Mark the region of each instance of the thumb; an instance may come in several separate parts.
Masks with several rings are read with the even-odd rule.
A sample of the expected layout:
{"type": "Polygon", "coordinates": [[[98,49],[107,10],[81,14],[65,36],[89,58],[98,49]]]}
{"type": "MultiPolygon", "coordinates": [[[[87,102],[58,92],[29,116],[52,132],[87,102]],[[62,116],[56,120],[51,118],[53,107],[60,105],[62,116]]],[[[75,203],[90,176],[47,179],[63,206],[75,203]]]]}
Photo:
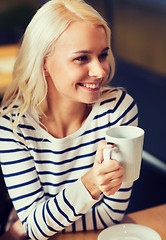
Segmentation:
{"type": "Polygon", "coordinates": [[[96,163],[100,164],[104,161],[103,154],[103,149],[111,145],[107,142],[108,141],[103,140],[99,142],[98,148],[96,153],[95,162],[96,163]]]}

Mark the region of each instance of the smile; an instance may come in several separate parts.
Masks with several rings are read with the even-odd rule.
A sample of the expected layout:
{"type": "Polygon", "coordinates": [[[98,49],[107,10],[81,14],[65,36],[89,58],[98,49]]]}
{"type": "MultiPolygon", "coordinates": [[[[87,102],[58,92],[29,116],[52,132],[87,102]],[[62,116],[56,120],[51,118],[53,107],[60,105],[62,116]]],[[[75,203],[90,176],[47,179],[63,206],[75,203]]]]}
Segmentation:
{"type": "Polygon", "coordinates": [[[100,85],[99,83],[93,84],[95,83],[91,84],[85,84],[79,83],[78,85],[91,89],[97,89],[101,86],[100,85]]]}

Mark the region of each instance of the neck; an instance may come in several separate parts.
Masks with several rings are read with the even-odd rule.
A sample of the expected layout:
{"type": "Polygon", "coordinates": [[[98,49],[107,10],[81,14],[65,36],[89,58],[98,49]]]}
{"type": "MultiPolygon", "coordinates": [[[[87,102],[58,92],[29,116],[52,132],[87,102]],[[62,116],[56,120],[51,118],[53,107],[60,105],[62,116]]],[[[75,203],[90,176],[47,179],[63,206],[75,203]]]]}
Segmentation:
{"type": "Polygon", "coordinates": [[[47,128],[49,133],[55,137],[58,138],[62,138],[67,136],[77,131],[82,125],[88,116],[91,110],[91,106],[88,105],[84,103],[77,102],[66,100],[66,99],[61,97],[61,98],[57,97],[57,94],[52,94],[50,95],[48,94],[49,97],[47,97],[48,105],[47,111],[45,113],[45,117],[43,117],[41,122],[47,128]]]}

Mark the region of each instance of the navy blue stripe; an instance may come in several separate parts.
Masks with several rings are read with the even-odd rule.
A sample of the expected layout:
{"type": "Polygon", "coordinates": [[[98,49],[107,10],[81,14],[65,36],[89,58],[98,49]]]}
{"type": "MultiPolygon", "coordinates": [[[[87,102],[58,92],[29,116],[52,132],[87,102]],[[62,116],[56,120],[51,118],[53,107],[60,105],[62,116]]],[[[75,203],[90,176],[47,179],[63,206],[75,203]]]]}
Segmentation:
{"type": "Polygon", "coordinates": [[[64,184],[72,183],[76,181],[78,179],[70,179],[72,180],[67,180],[57,183],[43,182],[41,183],[43,187],[44,186],[49,186],[58,187],[64,184]]]}
{"type": "Polygon", "coordinates": [[[4,126],[0,126],[0,129],[3,130],[10,132],[14,133],[13,132],[11,129],[4,126]]]}
{"type": "MultiPolygon", "coordinates": [[[[3,119],[4,118],[7,120],[11,121],[11,118],[7,115],[3,115],[3,119]]],[[[21,114],[19,113],[15,114],[13,113],[10,115],[13,117],[19,116],[21,114]]],[[[26,118],[26,116],[24,115],[21,117],[26,118]]],[[[13,118],[12,121],[13,122],[14,122],[13,118]]]]}
{"type": "MultiPolygon", "coordinates": [[[[10,143],[10,142],[22,145],[23,146],[25,146],[22,142],[14,139],[8,138],[0,138],[0,142],[6,142],[6,144],[10,143]]],[[[7,154],[10,150],[2,150],[0,151],[4,153],[6,151],[7,154]]]]}
{"type": "Polygon", "coordinates": [[[11,165],[21,163],[26,162],[32,159],[32,158],[30,155],[29,157],[18,159],[20,160],[9,161],[9,160],[6,162],[2,162],[1,166],[2,165],[11,165]]]}
{"type": "Polygon", "coordinates": [[[133,109],[135,105],[136,107],[135,101],[133,101],[130,105],[125,111],[122,115],[123,116],[128,115],[126,114],[132,110],[130,109],[133,109]]]}
{"type": "Polygon", "coordinates": [[[115,112],[121,104],[126,96],[126,92],[123,91],[121,96],[119,100],[114,108],[113,112],[114,111],[115,112]]]}
{"type": "Polygon", "coordinates": [[[121,125],[121,126],[125,126],[129,125],[137,119],[138,119],[138,114],[137,114],[127,122],[126,122],[122,124],[121,125]]]}
{"type": "Polygon", "coordinates": [[[34,220],[37,227],[40,232],[44,237],[49,238],[50,236],[45,234],[40,227],[37,221],[36,216],[36,210],[35,208],[34,215],[34,220]]]}
{"type": "Polygon", "coordinates": [[[34,239],[38,240],[38,239],[35,235],[31,227],[32,236],[33,234],[34,239]]]}
{"type": "Polygon", "coordinates": [[[86,223],[86,219],[84,214],[82,217],[82,218],[83,231],[85,231],[87,230],[86,223]]]}
{"type": "MultiPolygon", "coordinates": [[[[97,131],[104,129],[106,129],[112,125],[111,123],[108,123],[99,127],[95,127],[95,128],[85,131],[82,135],[83,136],[91,133],[97,131]]],[[[104,137],[99,139],[101,140],[99,141],[106,139],[104,137]]]]}
{"type": "MultiPolygon", "coordinates": [[[[122,192],[127,192],[132,190],[133,186],[133,184],[131,187],[127,188],[121,188],[117,191],[122,192]]],[[[110,199],[108,197],[104,197],[107,199],[107,198],[110,199]]]]}
{"type": "Polygon", "coordinates": [[[4,174],[4,178],[5,176],[6,178],[16,176],[25,174],[36,170],[35,167],[33,167],[28,169],[27,169],[23,171],[18,172],[10,174],[4,174]]]}
{"type": "MultiPolygon", "coordinates": [[[[10,107],[11,104],[8,105],[4,107],[3,106],[3,110],[5,110],[9,107],[10,107]]],[[[18,105],[13,105],[12,108],[18,108],[20,106],[18,105]]]]}
{"type": "MultiPolygon", "coordinates": [[[[41,138],[39,138],[28,136],[22,136],[24,135],[18,132],[17,134],[21,137],[26,140],[30,140],[38,142],[42,141],[45,142],[51,142],[47,139],[41,138]]],[[[13,133],[13,130],[10,129],[6,127],[2,126],[0,126],[0,129],[6,131],[6,132],[10,132],[13,133]]],[[[18,142],[18,141],[11,139],[11,143],[13,141],[14,142],[18,142]]],[[[6,138],[6,141],[10,141],[8,140],[10,139],[6,138]]],[[[5,139],[3,140],[4,142],[5,140],[5,139]]]]}
{"type": "Polygon", "coordinates": [[[67,174],[71,172],[78,171],[91,168],[93,165],[93,163],[91,164],[79,167],[69,169],[65,171],[59,172],[59,173],[48,171],[39,171],[37,172],[41,175],[46,175],[47,174],[48,175],[59,176],[67,174]]]}
{"type": "Polygon", "coordinates": [[[118,224],[120,223],[120,221],[113,219],[110,214],[106,211],[107,215],[113,223],[118,224]]]}
{"type": "Polygon", "coordinates": [[[92,208],[92,214],[93,222],[93,226],[94,230],[97,230],[97,225],[95,211],[95,204],[92,208]]]}
{"type": "Polygon", "coordinates": [[[112,113],[114,111],[110,109],[108,111],[104,112],[101,114],[96,115],[94,118],[94,120],[101,118],[109,113],[112,113]]]}
{"type": "Polygon", "coordinates": [[[19,142],[15,140],[10,138],[0,138],[0,141],[3,142],[13,142],[17,143],[19,142]]]}
{"type": "Polygon", "coordinates": [[[46,225],[49,230],[55,232],[60,232],[58,231],[57,231],[48,225],[46,221],[45,213],[46,203],[48,202],[45,202],[43,206],[42,213],[43,219],[46,225]]]}
{"type": "MultiPolygon", "coordinates": [[[[122,119],[123,119],[128,112],[135,106],[135,102],[133,101],[132,103],[122,115],[113,122],[110,122],[104,125],[94,128],[84,132],[82,135],[82,136],[85,135],[89,134],[93,132],[101,130],[105,128],[107,128],[114,125],[122,119]]],[[[128,121],[128,123],[132,122],[137,118],[137,114],[136,116],[128,121]]],[[[112,110],[109,110],[109,111],[104,114],[106,114],[112,112],[112,110]]]]}
{"type": "Polygon", "coordinates": [[[109,217],[114,224],[120,224],[120,221],[114,219],[109,216],[109,217]]]}
{"type": "Polygon", "coordinates": [[[0,138],[0,141],[3,142],[8,142],[6,143],[10,142],[19,143],[21,142],[14,139],[8,138],[0,138]]]}
{"type": "Polygon", "coordinates": [[[32,126],[30,125],[18,124],[18,127],[25,129],[32,130],[37,130],[32,126]]]}
{"type": "MultiPolygon", "coordinates": [[[[24,211],[28,209],[31,205],[32,204],[22,207],[24,208],[17,209],[17,213],[23,212],[24,211]]],[[[26,222],[27,217],[23,222],[23,223],[26,222]]]]}
{"type": "Polygon", "coordinates": [[[19,136],[23,138],[23,139],[28,141],[29,140],[37,142],[51,142],[47,139],[34,137],[28,136],[24,136],[23,134],[19,133],[17,133],[19,136]]]}
{"type": "Polygon", "coordinates": [[[10,186],[6,187],[10,190],[11,189],[15,189],[21,187],[23,187],[29,185],[38,181],[38,178],[35,178],[35,179],[28,181],[24,183],[10,186]]]}
{"type": "MultiPolygon", "coordinates": [[[[29,234],[28,223],[27,226],[26,232],[29,237],[29,234]]],[[[23,222],[22,223],[23,225],[23,222]]],[[[29,238],[30,240],[30,237],[29,238]]]]}
{"type": "Polygon", "coordinates": [[[22,199],[33,196],[38,193],[42,192],[42,188],[41,188],[37,189],[37,190],[27,194],[14,198],[12,198],[13,203],[14,201],[18,201],[18,200],[22,199]]]}
{"type": "MultiPolygon", "coordinates": [[[[94,119],[98,119],[103,117],[104,116],[108,114],[113,113],[117,110],[117,106],[119,106],[119,101],[116,106],[112,109],[108,109],[107,111],[102,113],[95,116],[94,119]]],[[[106,100],[104,103],[112,102],[109,100],[113,100],[111,99],[106,100]]],[[[117,98],[113,99],[114,100],[117,100],[115,99],[117,98]]]]}
{"type": "MultiPolygon", "coordinates": [[[[41,198],[42,200],[44,196],[43,194],[42,196],[36,199],[34,200],[36,201],[34,201],[30,204],[26,206],[24,206],[24,207],[17,210],[17,213],[19,213],[26,210],[27,209],[32,205],[34,204],[32,203],[40,202],[41,198]]],[[[54,196],[55,196],[55,195],[54,194],[54,196]]]]}
{"type": "Polygon", "coordinates": [[[94,151],[94,152],[86,154],[81,155],[77,155],[76,157],[70,159],[64,160],[59,162],[59,161],[57,162],[53,161],[55,162],[48,160],[35,160],[35,163],[40,164],[45,164],[60,165],[65,165],[63,164],[68,163],[79,159],[91,157],[95,155],[96,153],[96,151],[94,151]]]}
{"type": "Polygon", "coordinates": [[[24,137],[26,136],[21,136],[25,138],[23,139],[28,141],[31,140],[29,141],[42,142],[50,142],[50,140],[43,138],[39,138],[28,136],[24,137]]]}
{"type": "Polygon", "coordinates": [[[64,153],[79,149],[79,148],[84,147],[90,145],[92,145],[102,140],[103,140],[103,138],[99,138],[97,139],[96,139],[92,141],[84,143],[83,143],[74,147],[71,147],[61,151],[54,151],[47,149],[40,149],[30,148],[28,149],[38,153],[47,153],[60,154],[64,154],[64,153]]]}
{"type": "Polygon", "coordinates": [[[109,209],[115,213],[123,214],[127,211],[126,210],[114,209],[104,201],[104,203],[109,209]]]}
{"type": "Polygon", "coordinates": [[[62,211],[62,209],[60,207],[56,198],[54,198],[54,202],[60,214],[64,216],[66,220],[70,223],[72,223],[72,222],[69,218],[65,213],[66,212],[62,211]]]}
{"type": "Polygon", "coordinates": [[[47,225],[46,219],[45,216],[45,212],[46,204],[47,202],[45,200],[42,210],[42,216],[45,223],[47,225]]]}
{"type": "Polygon", "coordinates": [[[4,150],[0,150],[0,153],[14,153],[26,151],[27,153],[27,150],[26,149],[22,149],[18,148],[19,149],[15,148],[17,149],[4,150]]]}
{"type": "Polygon", "coordinates": [[[48,213],[53,220],[53,221],[57,223],[60,227],[65,228],[66,226],[62,224],[55,218],[50,210],[49,205],[48,207],[49,201],[47,201],[46,208],[48,212],[48,213]]]}
{"type": "Polygon", "coordinates": [[[45,191],[44,196],[48,198],[55,197],[55,193],[53,194],[46,192],[45,191]]]}
{"type": "MultiPolygon", "coordinates": [[[[95,116],[94,120],[95,119],[100,118],[110,113],[114,113],[118,108],[123,101],[126,95],[126,92],[122,92],[122,94],[119,100],[115,106],[114,109],[110,109],[107,111],[99,115],[95,116]]],[[[111,99],[107,100],[106,100],[101,103],[101,105],[106,104],[104,103],[109,103],[107,102],[111,99]]]]}
{"type": "Polygon", "coordinates": [[[129,201],[130,199],[131,198],[125,199],[118,199],[110,198],[109,200],[114,202],[125,203],[129,201]]]}
{"type": "MultiPolygon", "coordinates": [[[[128,192],[132,190],[133,186],[133,183],[132,186],[128,188],[121,188],[117,191],[120,192],[128,192]]],[[[112,198],[105,196],[104,195],[104,199],[109,200],[111,200],[112,202],[112,198]]]]}
{"type": "Polygon", "coordinates": [[[68,207],[72,210],[73,214],[75,217],[81,216],[84,214],[76,214],[74,207],[73,207],[67,199],[65,195],[65,191],[66,191],[64,188],[63,193],[63,197],[64,201],[68,207]]]}
{"type": "Polygon", "coordinates": [[[109,227],[107,225],[102,218],[97,208],[97,213],[101,222],[105,229],[106,228],[109,227]]]}
{"type": "Polygon", "coordinates": [[[111,126],[114,125],[118,122],[125,117],[126,114],[135,106],[135,102],[133,101],[132,103],[126,110],[122,115],[113,122],[111,122],[110,126],[111,124],[111,126]]]}
{"type": "MultiPolygon", "coordinates": [[[[27,216],[25,219],[21,221],[23,225],[27,220],[27,216]]],[[[28,228],[28,223],[27,226],[28,228]]],[[[28,229],[27,230],[28,232],[28,229]]]]}
{"type": "Polygon", "coordinates": [[[55,197],[55,193],[53,194],[46,192],[45,191],[44,196],[48,198],[55,197]]]}
{"type": "MultiPolygon", "coordinates": [[[[112,89],[113,90],[109,89],[102,92],[102,94],[111,93],[116,92],[114,91],[119,91],[119,89],[114,89],[116,88],[112,89]],[[110,92],[110,90],[111,90],[111,91],[110,92]]],[[[107,103],[107,100],[103,100],[102,102],[101,100],[100,106],[101,106],[106,103],[107,103]]]]}
{"type": "Polygon", "coordinates": [[[76,232],[76,226],[75,222],[73,222],[72,227],[72,232],[76,232]]]}
{"type": "MultiPolygon", "coordinates": [[[[96,119],[100,118],[108,114],[113,113],[114,113],[123,101],[126,95],[126,92],[122,92],[122,94],[119,100],[113,109],[109,109],[109,110],[99,115],[97,115],[93,118],[96,119]]],[[[103,101],[101,105],[102,105],[107,103],[111,100],[113,99],[108,99],[108,100],[103,101]]],[[[115,101],[116,99],[117,98],[114,99],[115,101]]]]}
{"type": "Polygon", "coordinates": [[[105,100],[100,103],[100,107],[101,106],[108,103],[112,102],[116,100],[116,97],[112,98],[105,100]]]}

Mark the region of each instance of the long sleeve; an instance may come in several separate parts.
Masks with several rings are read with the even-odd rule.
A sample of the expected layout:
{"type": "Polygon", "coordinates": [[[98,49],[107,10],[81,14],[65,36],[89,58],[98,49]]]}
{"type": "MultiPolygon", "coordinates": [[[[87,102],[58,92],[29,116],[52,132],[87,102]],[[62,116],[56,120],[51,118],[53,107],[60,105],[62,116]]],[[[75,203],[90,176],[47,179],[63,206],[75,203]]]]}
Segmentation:
{"type": "Polygon", "coordinates": [[[30,155],[26,148],[20,147],[18,143],[14,142],[10,143],[10,151],[9,148],[9,144],[6,143],[7,139],[3,142],[4,146],[1,143],[2,150],[0,150],[1,156],[3,156],[5,161],[1,160],[2,167],[6,184],[15,208],[29,236],[33,239],[46,239],[56,233],[61,231],[68,226],[74,222],[89,210],[97,201],[93,200],[88,193],[80,180],[74,181],[76,182],[70,184],[65,188],[60,191],[55,197],[48,198],[45,194],[41,185],[37,171],[34,164],[34,159],[30,155]]]}
{"type": "Polygon", "coordinates": [[[132,189],[132,183],[128,184],[124,183],[118,192],[112,196],[108,197],[102,196],[96,200],[92,199],[80,180],[82,175],[86,173],[88,169],[92,167],[98,143],[105,138],[105,131],[110,127],[120,125],[137,125],[137,108],[132,98],[124,92],[118,91],[113,91],[110,96],[95,105],[91,113],[82,127],[75,133],[63,139],[56,139],[35,123],[31,115],[23,116],[17,130],[18,135],[28,143],[26,147],[13,133],[9,116],[5,116],[0,119],[0,142],[1,146],[0,153],[0,160],[6,184],[11,198],[18,215],[23,224],[26,231],[30,238],[35,239],[46,239],[60,231],[75,231],[97,229],[101,229],[121,221],[127,208],[129,202],[132,189]]]}

